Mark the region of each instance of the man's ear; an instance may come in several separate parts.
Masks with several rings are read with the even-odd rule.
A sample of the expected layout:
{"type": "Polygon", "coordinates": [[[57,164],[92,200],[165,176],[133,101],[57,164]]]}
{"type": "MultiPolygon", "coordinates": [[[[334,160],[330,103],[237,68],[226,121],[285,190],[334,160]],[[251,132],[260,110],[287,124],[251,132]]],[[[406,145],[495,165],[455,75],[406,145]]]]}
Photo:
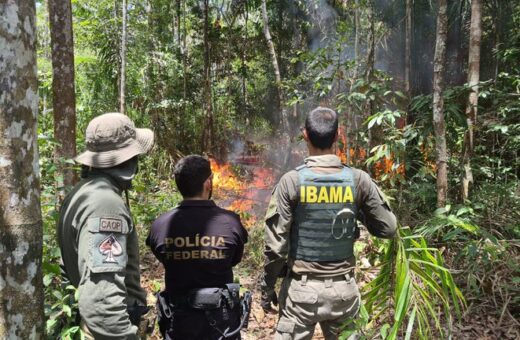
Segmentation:
{"type": "Polygon", "coordinates": [[[309,140],[308,134],[306,128],[303,128],[302,131],[303,136],[304,140],[308,142],[309,140]]]}

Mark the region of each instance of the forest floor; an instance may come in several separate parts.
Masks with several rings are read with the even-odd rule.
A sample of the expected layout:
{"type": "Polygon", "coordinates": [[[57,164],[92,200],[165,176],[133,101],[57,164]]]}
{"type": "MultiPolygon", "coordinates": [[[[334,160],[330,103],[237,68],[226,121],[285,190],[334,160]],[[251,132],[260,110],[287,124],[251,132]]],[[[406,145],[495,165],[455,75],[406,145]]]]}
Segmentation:
{"type": "MultiPolygon", "coordinates": [[[[250,290],[253,294],[253,301],[247,330],[242,331],[242,340],[272,339],[275,331],[278,315],[275,311],[267,313],[266,314],[260,306],[260,290],[258,285],[262,273],[261,268],[247,268],[240,266],[234,271],[244,290],[250,290]]],[[[163,289],[164,275],[164,269],[151,252],[145,252],[142,257],[141,261],[142,265],[142,286],[149,292],[148,297],[148,305],[155,305],[155,299],[152,293],[157,290],[159,284],[163,289]]],[[[318,326],[313,339],[324,339],[318,326]]],[[[157,328],[150,339],[162,339],[157,328]]]]}
{"type": "MultiPolygon", "coordinates": [[[[503,339],[520,339],[520,325],[518,320],[514,320],[506,314],[506,306],[503,306],[497,317],[497,307],[484,301],[470,300],[461,322],[453,324],[452,331],[452,339],[488,340],[503,339]]],[[[260,293],[259,284],[262,273],[262,267],[251,267],[250,263],[238,265],[234,271],[244,289],[253,292],[253,302],[247,330],[242,331],[242,340],[254,340],[273,339],[278,317],[276,312],[265,313],[260,306],[260,293]]],[[[143,252],[142,259],[142,284],[149,293],[149,304],[155,305],[155,299],[152,292],[157,291],[159,287],[163,288],[164,276],[164,271],[163,267],[150,252],[143,252]]],[[[358,283],[361,287],[377,275],[377,269],[364,267],[357,272],[358,283]]],[[[324,339],[318,325],[313,340],[324,339]]],[[[157,328],[150,339],[162,339],[157,328]]],[[[362,259],[362,268],[367,262],[362,259]]]]}
{"type": "MultiPolygon", "coordinates": [[[[277,311],[265,313],[260,306],[260,291],[259,284],[263,269],[263,230],[262,221],[270,195],[274,175],[256,167],[248,167],[245,172],[246,177],[250,176],[248,185],[240,185],[240,181],[230,175],[230,169],[227,167],[213,168],[213,173],[219,173],[222,186],[215,191],[215,200],[218,205],[233,210],[248,209],[248,213],[242,214],[242,220],[249,233],[249,241],[246,247],[243,261],[233,270],[243,289],[253,292],[253,302],[247,331],[242,331],[242,340],[273,339],[278,317],[277,311]],[[261,178],[261,183],[257,182],[261,178]]],[[[447,329],[445,334],[452,334],[451,338],[456,339],[488,340],[495,339],[520,339],[520,322],[511,313],[508,305],[513,297],[500,295],[501,291],[499,275],[507,276],[507,272],[500,272],[498,265],[490,283],[489,291],[473,296],[466,296],[468,306],[460,322],[454,320],[451,332],[447,329]]],[[[147,248],[141,250],[141,262],[142,284],[149,293],[149,305],[155,305],[153,293],[164,288],[164,269],[147,248]]],[[[361,288],[377,276],[378,269],[371,266],[367,258],[370,252],[375,251],[368,233],[362,228],[361,238],[356,244],[358,259],[358,266],[356,270],[356,279],[361,288]]],[[[446,258],[447,266],[465,266],[448,257],[446,258]]],[[[455,279],[459,281],[462,291],[466,295],[463,285],[466,278],[455,275],[455,279]]],[[[318,325],[313,339],[324,339],[318,325]]],[[[161,339],[157,328],[151,339],[161,339]]],[[[520,264],[520,252],[512,252],[517,259],[520,264]]],[[[171,187],[165,188],[163,192],[169,192],[171,187]]],[[[141,225],[143,234],[146,228],[141,225]]]]}

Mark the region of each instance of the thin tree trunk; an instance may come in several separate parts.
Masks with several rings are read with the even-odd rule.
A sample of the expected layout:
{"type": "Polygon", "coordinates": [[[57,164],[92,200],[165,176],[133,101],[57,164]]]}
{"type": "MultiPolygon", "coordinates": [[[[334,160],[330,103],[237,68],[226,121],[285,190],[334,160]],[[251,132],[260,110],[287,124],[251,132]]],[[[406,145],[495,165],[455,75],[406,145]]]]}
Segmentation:
{"type": "Polygon", "coordinates": [[[495,0],[494,5],[496,13],[494,20],[494,26],[495,52],[494,50],[495,56],[495,67],[494,78],[495,82],[498,77],[500,65],[500,53],[499,53],[501,42],[501,29],[502,25],[501,20],[502,20],[501,9],[501,1],[495,0]]]}
{"type": "Polygon", "coordinates": [[[43,287],[41,267],[42,255],[42,223],[40,205],[40,191],[39,162],[37,137],[38,91],[36,60],[36,41],[35,2],[22,0],[2,1],[0,8],[0,85],[0,176],[0,339],[44,339],[43,287]]]}
{"type": "Polygon", "coordinates": [[[209,0],[204,0],[204,23],[203,34],[204,56],[204,69],[203,104],[204,120],[201,143],[202,147],[202,151],[211,151],[213,147],[213,118],[212,105],[211,82],[211,68],[209,36],[209,0]]]}
{"type": "Polygon", "coordinates": [[[177,28],[176,26],[177,40],[177,45],[180,50],[181,46],[181,1],[183,0],[176,0],[176,22],[177,28]]]}
{"type": "Polygon", "coordinates": [[[125,91],[126,79],[126,54],[127,32],[127,0],[123,0],[122,7],[122,24],[121,47],[121,53],[120,57],[121,59],[120,82],[120,112],[125,114],[126,110],[126,102],[125,97],[126,89],[125,91]]]}
{"type": "Polygon", "coordinates": [[[480,78],[480,42],[482,38],[482,0],[471,0],[471,19],[469,48],[468,65],[468,84],[471,89],[468,99],[468,103],[466,107],[466,119],[468,127],[464,135],[464,153],[463,160],[464,172],[462,178],[462,200],[468,199],[469,194],[469,188],[473,181],[473,173],[471,170],[471,157],[473,156],[474,142],[474,128],[477,121],[478,89],[478,85],[480,78]]]}
{"type": "MultiPolygon", "coordinates": [[[[355,30],[354,49],[354,67],[352,79],[351,79],[349,92],[351,93],[354,85],[357,80],[359,76],[359,70],[361,65],[360,50],[361,27],[360,18],[360,7],[359,0],[355,0],[354,17],[355,30]]],[[[349,112],[353,110],[353,108],[347,108],[344,115],[345,117],[345,134],[346,148],[346,161],[349,166],[351,164],[350,149],[350,145],[351,125],[354,125],[354,131],[357,130],[357,117],[354,115],[349,115],[349,112]],[[350,123],[352,119],[353,124],[350,123]]]]}
{"type": "Polygon", "coordinates": [[[411,96],[411,50],[412,28],[412,0],[406,0],[406,12],[405,35],[405,91],[409,99],[411,96]]]}
{"type": "MultiPolygon", "coordinates": [[[[375,64],[375,26],[374,5],[373,0],[370,0],[368,4],[368,15],[369,27],[367,39],[367,54],[366,61],[365,80],[368,85],[373,81],[374,68],[375,64]]],[[[364,115],[363,120],[365,120],[372,114],[373,108],[373,102],[370,98],[370,96],[367,96],[364,109],[364,115]]],[[[368,150],[372,149],[374,145],[375,141],[374,135],[378,135],[373,131],[377,128],[374,126],[368,130],[368,150]]]]}
{"type": "MultiPolygon", "coordinates": [[[[244,12],[245,22],[244,27],[245,27],[243,40],[243,44],[241,54],[241,73],[242,89],[242,93],[244,109],[248,110],[247,109],[248,105],[247,86],[247,66],[246,62],[247,58],[248,40],[248,29],[247,29],[249,17],[247,2],[245,0],[243,4],[244,6],[244,12]]],[[[249,121],[246,117],[247,126],[249,121]]]]}
{"type": "Polygon", "coordinates": [[[444,88],[444,74],[446,54],[447,28],[447,0],[438,0],[438,9],[434,63],[433,88],[433,120],[436,148],[437,187],[437,207],[444,207],[446,203],[448,186],[447,181],[447,156],[446,137],[444,113],[444,104],[442,95],[444,88]]]}
{"type": "Polygon", "coordinates": [[[354,81],[355,82],[359,74],[359,69],[361,61],[360,60],[360,35],[361,31],[360,16],[360,7],[359,0],[355,0],[355,34],[354,49],[355,55],[354,59],[355,63],[352,85],[354,81]]]}
{"type": "Polygon", "coordinates": [[[478,87],[480,72],[480,54],[482,31],[482,0],[472,0],[471,7],[471,15],[470,38],[468,64],[468,84],[471,88],[466,109],[466,115],[468,128],[465,133],[464,144],[463,165],[464,171],[462,181],[462,200],[468,199],[470,186],[473,182],[473,176],[471,166],[471,159],[474,149],[474,129],[477,118],[478,92],[478,87]]]}
{"type": "Polygon", "coordinates": [[[74,185],[77,178],[74,169],[64,161],[75,157],[76,153],[76,125],[75,102],[74,69],[74,57],[72,23],[72,9],[70,0],[49,0],[48,4],[52,54],[53,80],[52,84],[53,96],[54,136],[58,143],[54,151],[54,160],[58,167],[58,178],[62,178],[57,181],[57,189],[59,203],[64,197],[66,187],[70,187],[74,185]]]}
{"type": "Polygon", "coordinates": [[[266,0],[262,0],[262,5],[261,3],[264,28],[263,30],[267,43],[269,51],[274,72],[277,91],[278,98],[277,99],[279,109],[281,113],[281,119],[283,135],[288,136],[289,123],[287,113],[285,109],[283,104],[284,98],[280,70],[278,61],[273,41],[271,35],[269,27],[269,21],[267,11],[266,0]]]}
{"type": "Polygon", "coordinates": [[[183,113],[186,113],[187,93],[187,59],[188,55],[187,44],[187,36],[186,13],[186,0],[184,0],[183,3],[183,36],[182,40],[183,40],[182,44],[183,48],[182,60],[183,68],[183,113]]]}

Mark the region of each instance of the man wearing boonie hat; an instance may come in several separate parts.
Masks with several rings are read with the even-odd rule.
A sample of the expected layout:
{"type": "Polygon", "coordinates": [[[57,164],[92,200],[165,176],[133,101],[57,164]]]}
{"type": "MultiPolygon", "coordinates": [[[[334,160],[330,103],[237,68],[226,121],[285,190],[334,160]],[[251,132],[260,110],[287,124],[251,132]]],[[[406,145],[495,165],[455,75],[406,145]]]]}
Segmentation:
{"type": "Polygon", "coordinates": [[[94,118],[89,124],[86,131],[86,151],[78,156],[75,160],[82,165],[82,179],[65,198],[60,211],[57,234],[65,272],[71,283],[78,288],[82,330],[88,339],[139,339],[142,329],[139,329],[142,315],[147,312],[145,291],[140,285],[138,236],[128,206],[127,190],[131,188],[131,183],[138,170],[138,156],[149,152],[153,145],[154,135],[150,129],[138,129],[128,117],[119,113],[107,113],[94,118]],[[126,194],[126,205],[122,195],[124,190],[126,194]]]}

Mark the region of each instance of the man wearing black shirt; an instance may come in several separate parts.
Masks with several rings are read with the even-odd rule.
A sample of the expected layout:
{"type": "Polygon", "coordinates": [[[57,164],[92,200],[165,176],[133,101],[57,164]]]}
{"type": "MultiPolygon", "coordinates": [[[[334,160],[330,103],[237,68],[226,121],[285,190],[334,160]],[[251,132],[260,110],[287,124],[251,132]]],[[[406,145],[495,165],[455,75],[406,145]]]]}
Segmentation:
{"type": "MultiPolygon", "coordinates": [[[[240,308],[238,298],[238,290],[232,291],[229,284],[233,283],[232,267],[240,262],[244,251],[244,245],[247,241],[247,232],[242,225],[238,215],[219,207],[211,200],[212,188],[212,175],[209,160],[197,155],[191,155],[180,160],[174,169],[175,180],[183,200],[177,207],[159,217],[153,224],[147,242],[154,254],[165,267],[165,291],[160,295],[168,301],[173,317],[163,321],[159,311],[161,332],[166,339],[220,339],[231,331],[239,328],[240,316],[240,308]]],[[[240,339],[240,332],[233,336],[224,338],[229,339],[240,339]]]]}

